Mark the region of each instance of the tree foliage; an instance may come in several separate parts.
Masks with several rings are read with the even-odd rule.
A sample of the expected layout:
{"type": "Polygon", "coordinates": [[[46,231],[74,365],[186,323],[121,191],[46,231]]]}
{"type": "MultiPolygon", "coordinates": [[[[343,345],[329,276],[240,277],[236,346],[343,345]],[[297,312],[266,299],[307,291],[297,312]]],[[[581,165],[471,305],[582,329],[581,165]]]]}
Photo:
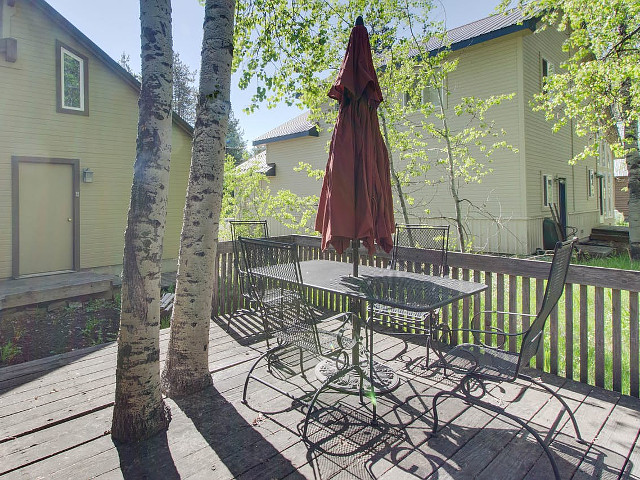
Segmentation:
{"type": "MultiPolygon", "coordinates": [[[[255,165],[247,168],[237,167],[234,157],[227,155],[225,166],[223,203],[222,208],[221,219],[261,220],[267,218],[272,218],[295,233],[310,233],[312,221],[314,220],[318,201],[318,197],[314,195],[300,197],[289,190],[280,190],[273,192],[269,184],[269,178],[259,171],[255,165]]],[[[227,240],[231,239],[228,222],[220,222],[220,237],[227,240]]]]}
{"type": "MultiPolygon", "coordinates": [[[[399,209],[405,221],[410,222],[417,215],[423,218],[429,215],[426,205],[417,205],[415,193],[436,182],[447,182],[456,214],[447,219],[457,223],[461,246],[465,245],[466,230],[460,205],[469,201],[459,194],[466,183],[480,182],[487,173],[490,156],[496,149],[510,147],[500,138],[504,132],[489,120],[487,113],[490,108],[512,97],[511,92],[502,92],[488,98],[465,97],[459,105],[448,107],[447,76],[456,68],[456,61],[450,58],[442,25],[431,21],[432,1],[425,0],[363,2],[315,1],[289,4],[276,0],[260,0],[239,5],[236,32],[236,53],[234,66],[241,71],[240,87],[256,86],[250,111],[263,101],[272,106],[279,102],[300,103],[312,109],[315,119],[321,119],[328,125],[334,125],[337,110],[327,103],[327,92],[337,73],[355,16],[362,14],[369,31],[379,80],[385,100],[378,109],[384,136],[391,158],[392,175],[399,209]],[[440,48],[436,53],[428,50],[435,42],[440,48]],[[439,168],[437,175],[428,171],[434,166],[439,168]],[[451,122],[456,117],[462,121],[451,122]]],[[[471,206],[480,211],[483,206],[471,206]]]]}
{"type": "Polygon", "coordinates": [[[587,136],[591,142],[571,161],[576,161],[589,156],[597,156],[601,142],[605,139],[612,148],[616,157],[626,159],[629,176],[629,195],[630,250],[633,258],[640,258],[640,157],[638,153],[638,124],[640,108],[640,3],[636,0],[604,0],[597,2],[586,0],[502,0],[503,9],[515,4],[529,15],[540,17],[544,28],[556,28],[567,35],[563,48],[568,53],[568,59],[554,75],[548,77],[542,92],[535,97],[534,109],[544,112],[556,130],[572,121],[578,135],[587,136]]]}
{"type": "Polygon", "coordinates": [[[191,70],[187,64],[182,61],[178,52],[174,52],[173,60],[174,64],[173,77],[173,110],[191,125],[194,125],[196,117],[197,89],[195,85],[197,70],[191,70]]]}

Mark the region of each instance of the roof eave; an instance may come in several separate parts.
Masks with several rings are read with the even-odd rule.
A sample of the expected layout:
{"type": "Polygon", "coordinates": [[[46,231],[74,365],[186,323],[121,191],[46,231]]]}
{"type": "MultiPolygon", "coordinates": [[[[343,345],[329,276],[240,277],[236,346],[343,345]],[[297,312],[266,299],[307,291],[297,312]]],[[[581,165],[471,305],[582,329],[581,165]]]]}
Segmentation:
{"type": "Polygon", "coordinates": [[[315,126],[305,131],[299,132],[267,138],[254,140],[252,143],[253,146],[263,145],[269,143],[304,137],[311,136],[318,137],[319,133],[317,128],[315,126]]]}
{"type": "MultiPolygon", "coordinates": [[[[93,54],[101,60],[117,75],[133,88],[139,94],[141,86],[140,82],[131,74],[124,69],[119,63],[114,60],[96,44],[84,34],[68,20],[47,3],[42,0],[32,0],[34,5],[42,10],[54,21],[62,28],[70,32],[73,37],[93,54]]],[[[191,136],[193,136],[193,127],[175,112],[172,112],[172,118],[175,123],[191,136]]]]}
{"type": "Polygon", "coordinates": [[[455,51],[475,45],[520,31],[528,29],[535,32],[538,19],[535,18],[525,20],[521,23],[510,25],[506,27],[483,34],[451,44],[451,45],[432,50],[428,53],[431,57],[446,49],[446,50],[455,51]]]}

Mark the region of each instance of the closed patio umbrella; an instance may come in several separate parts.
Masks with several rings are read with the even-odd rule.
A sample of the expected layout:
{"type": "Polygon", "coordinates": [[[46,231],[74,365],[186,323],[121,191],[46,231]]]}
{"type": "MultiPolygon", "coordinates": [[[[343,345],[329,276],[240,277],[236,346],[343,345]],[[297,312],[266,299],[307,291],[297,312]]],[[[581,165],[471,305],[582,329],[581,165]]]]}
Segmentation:
{"type": "Polygon", "coordinates": [[[343,253],[351,240],[354,247],[354,276],[357,276],[358,255],[357,251],[360,239],[371,255],[375,252],[375,242],[388,253],[393,247],[394,218],[388,155],[379,127],[377,109],[383,99],[373,64],[368,32],[359,16],[352,30],[344,59],[336,79],[327,96],[339,101],[339,111],[330,146],[330,150],[315,225],[316,230],[322,233],[322,250],[332,244],[338,253],[343,253]]]}

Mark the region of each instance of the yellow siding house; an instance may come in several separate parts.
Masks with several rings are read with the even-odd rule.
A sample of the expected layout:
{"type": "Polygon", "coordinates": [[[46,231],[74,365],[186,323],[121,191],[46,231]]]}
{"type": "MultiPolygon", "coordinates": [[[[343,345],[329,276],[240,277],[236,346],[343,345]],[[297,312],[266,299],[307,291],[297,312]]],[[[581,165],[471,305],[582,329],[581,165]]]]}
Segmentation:
{"type": "MultiPolygon", "coordinates": [[[[139,83],[104,52],[43,0],[0,0],[0,279],[86,269],[116,274],[121,270],[125,229],[136,147],[139,83]]],[[[172,142],[171,177],[166,234],[164,244],[164,271],[175,271],[182,217],[190,160],[192,129],[185,121],[174,115],[172,142]]]]}
{"type": "MultiPolygon", "coordinates": [[[[484,251],[517,254],[528,254],[543,246],[543,218],[550,216],[549,203],[557,204],[561,215],[566,217],[565,224],[577,227],[577,236],[586,237],[594,225],[613,222],[612,193],[612,165],[609,152],[571,167],[568,162],[583,147],[586,140],[575,135],[569,126],[554,134],[542,113],[533,112],[529,106],[534,94],[541,91],[543,76],[559,68],[566,54],[561,49],[565,36],[552,28],[537,32],[535,20],[522,21],[517,11],[507,15],[495,15],[448,31],[453,57],[459,59],[458,68],[447,77],[448,97],[447,106],[450,110],[466,96],[485,98],[492,95],[515,93],[515,98],[491,109],[488,115],[497,127],[506,130],[504,140],[518,149],[517,153],[505,150],[494,153],[489,167],[494,171],[482,179],[482,183],[463,185],[460,190],[461,197],[484,209],[484,215],[471,208],[467,211],[466,223],[473,238],[473,248],[484,251]]],[[[327,161],[327,146],[331,136],[330,128],[317,128],[310,122],[308,112],[297,117],[255,139],[254,145],[266,145],[266,163],[275,165],[277,174],[270,179],[271,189],[286,188],[300,195],[319,194],[322,184],[292,170],[301,161],[309,163],[316,169],[324,169],[327,161]]],[[[410,210],[411,221],[437,224],[454,217],[454,209],[446,182],[438,182],[443,176],[442,166],[434,165],[427,175],[434,185],[424,185],[412,194],[420,206],[410,210]]],[[[450,125],[456,131],[466,119],[449,115],[450,125]]],[[[275,233],[285,232],[273,221],[270,229],[275,233]]],[[[396,220],[400,222],[401,215],[396,211],[396,220]]]]}

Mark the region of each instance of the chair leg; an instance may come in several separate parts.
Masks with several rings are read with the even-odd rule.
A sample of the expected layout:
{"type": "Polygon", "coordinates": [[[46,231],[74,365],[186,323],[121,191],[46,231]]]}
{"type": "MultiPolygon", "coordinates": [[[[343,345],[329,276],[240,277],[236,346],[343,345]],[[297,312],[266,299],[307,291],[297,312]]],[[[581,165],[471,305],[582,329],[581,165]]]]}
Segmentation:
{"type": "Polygon", "coordinates": [[[438,420],[436,406],[437,400],[442,396],[447,396],[454,397],[482,408],[489,410],[506,417],[517,423],[531,434],[541,446],[546,454],[551,464],[554,474],[556,480],[560,480],[560,476],[557,464],[548,446],[539,434],[523,420],[516,416],[490,404],[477,400],[473,397],[468,395],[462,395],[456,391],[460,385],[451,391],[443,391],[439,392],[434,396],[433,403],[434,426],[431,434],[435,437],[438,425],[438,420]]]}
{"type": "Polygon", "coordinates": [[[280,349],[284,348],[285,345],[279,345],[269,350],[262,354],[254,363],[250,369],[248,373],[244,384],[242,401],[243,405],[247,403],[246,399],[247,393],[248,385],[250,378],[255,378],[251,375],[257,366],[264,358],[268,357],[276,351],[280,349]]]}
{"type": "Polygon", "coordinates": [[[523,374],[519,374],[518,377],[528,381],[544,389],[551,394],[561,403],[563,407],[567,412],[572,422],[575,434],[576,441],[581,444],[587,444],[587,442],[582,438],[577,421],[572,411],[564,399],[560,396],[548,386],[541,382],[527,375],[523,374]]]}
{"type": "Polygon", "coordinates": [[[321,386],[317,389],[310,403],[308,404],[304,422],[302,434],[301,436],[303,440],[307,438],[307,432],[308,424],[314,405],[320,394],[323,389],[324,389],[331,383],[342,376],[348,373],[352,369],[357,367],[352,366],[344,370],[338,370],[332,375],[323,382],[321,386]]]}
{"type": "Polygon", "coordinates": [[[300,347],[298,347],[299,351],[299,360],[302,378],[306,378],[306,375],[304,370],[304,366],[303,349],[300,347]]]}

